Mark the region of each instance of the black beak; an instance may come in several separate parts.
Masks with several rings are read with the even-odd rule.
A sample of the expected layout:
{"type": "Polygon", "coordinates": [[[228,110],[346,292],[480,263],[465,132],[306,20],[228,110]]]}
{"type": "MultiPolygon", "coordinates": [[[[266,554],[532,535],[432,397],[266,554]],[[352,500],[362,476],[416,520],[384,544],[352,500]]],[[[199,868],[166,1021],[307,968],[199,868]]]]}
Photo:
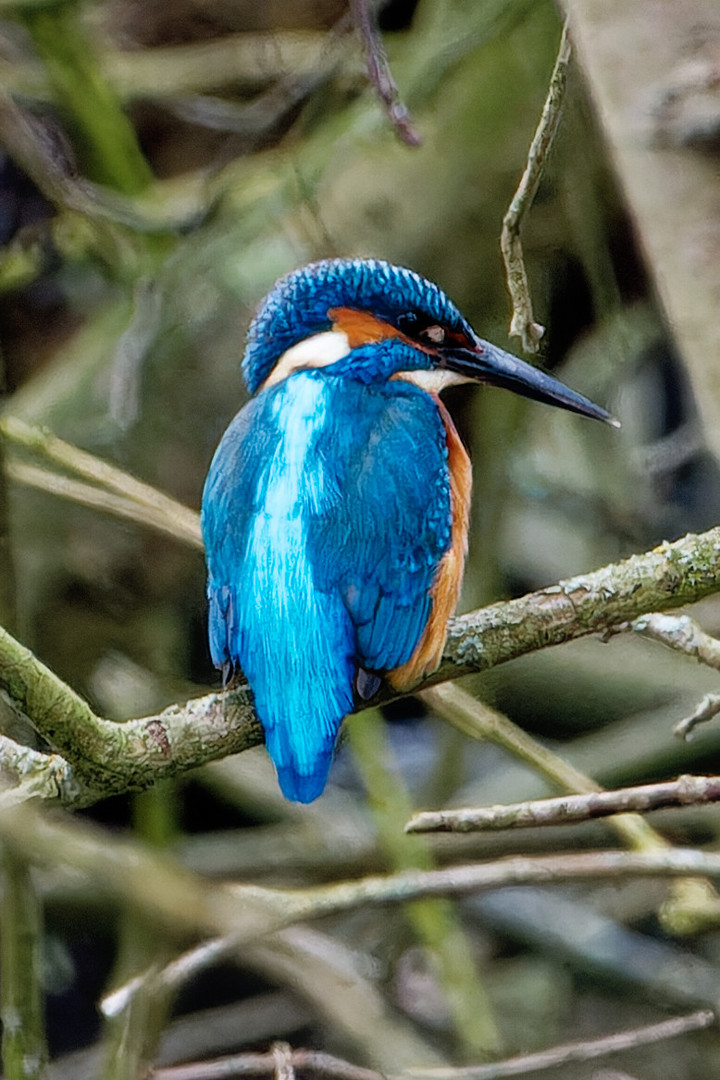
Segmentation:
{"type": "Polygon", "coordinates": [[[440,366],[471,379],[493,386],[503,387],[527,398],[560,407],[579,414],[603,421],[617,428],[620,423],[605,410],[543,371],[483,340],[477,338],[476,349],[457,348],[439,349],[440,366]]]}

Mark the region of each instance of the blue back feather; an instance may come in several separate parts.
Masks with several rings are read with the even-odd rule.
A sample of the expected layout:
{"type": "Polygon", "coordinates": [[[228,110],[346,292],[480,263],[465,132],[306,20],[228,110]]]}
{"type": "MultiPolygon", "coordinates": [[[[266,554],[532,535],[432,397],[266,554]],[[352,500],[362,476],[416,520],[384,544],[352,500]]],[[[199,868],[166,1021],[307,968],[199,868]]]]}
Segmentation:
{"type": "Polygon", "coordinates": [[[210,642],[214,664],[238,663],[250,681],[283,792],[289,798],[307,803],[324,789],[340,724],[353,705],[353,684],[358,667],[381,671],[402,665],[412,656],[429,615],[429,593],[439,562],[451,541],[451,510],[446,445],[441,417],[432,397],[403,380],[366,382],[344,376],[338,369],[301,372],[262,392],[239,413],[226,432],[213,459],[203,497],[202,520],[209,568],[210,642]]]}

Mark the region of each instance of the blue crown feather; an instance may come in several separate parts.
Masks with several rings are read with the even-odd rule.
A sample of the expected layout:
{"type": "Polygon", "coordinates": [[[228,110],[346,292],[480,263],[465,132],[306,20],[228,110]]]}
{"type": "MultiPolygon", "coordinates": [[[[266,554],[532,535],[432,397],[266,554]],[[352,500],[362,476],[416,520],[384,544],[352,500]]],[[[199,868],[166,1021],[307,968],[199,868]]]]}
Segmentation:
{"type": "Polygon", "coordinates": [[[419,312],[427,319],[438,322],[451,329],[472,336],[472,329],[456,307],[438,286],[409,269],[395,266],[381,260],[331,259],[310,264],[281,278],[263,302],[249,328],[243,364],[243,374],[249,391],[254,394],[270,374],[279,357],[288,349],[314,334],[330,329],[331,321],[328,313],[332,308],[347,307],[372,313],[393,324],[402,316],[419,312]]]}

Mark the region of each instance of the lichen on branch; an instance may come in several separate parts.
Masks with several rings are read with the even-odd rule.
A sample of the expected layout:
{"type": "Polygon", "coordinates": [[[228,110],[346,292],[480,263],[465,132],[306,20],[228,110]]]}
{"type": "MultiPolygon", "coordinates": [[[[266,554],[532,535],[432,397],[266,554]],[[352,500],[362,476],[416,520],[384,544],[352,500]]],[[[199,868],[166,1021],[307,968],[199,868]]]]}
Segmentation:
{"type": "MultiPolygon", "coordinates": [[[[27,716],[54,753],[49,783],[32,786],[26,747],[18,747],[14,759],[11,740],[5,739],[0,756],[5,770],[19,775],[31,794],[57,797],[67,805],[87,805],[107,795],[150,786],[153,782],[262,743],[263,731],[255,715],[250,688],[241,683],[223,695],[211,694],[168,708],[159,714],[118,723],[96,716],[88,704],[6,631],[0,629],[0,689],[15,708],[27,716]]],[[[644,613],[687,605],[720,589],[720,526],[702,534],[687,536],[644,553],[507,602],[501,602],[452,620],[443,664],[423,685],[430,685],[491,667],[536,650],[594,633],[606,635],[623,628],[644,613]]]]}

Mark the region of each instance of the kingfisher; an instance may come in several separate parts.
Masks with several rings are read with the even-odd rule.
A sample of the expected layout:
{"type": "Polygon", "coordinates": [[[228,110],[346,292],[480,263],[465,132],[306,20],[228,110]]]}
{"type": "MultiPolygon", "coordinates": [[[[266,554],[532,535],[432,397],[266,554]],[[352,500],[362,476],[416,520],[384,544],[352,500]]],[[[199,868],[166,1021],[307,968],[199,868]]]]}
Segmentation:
{"type": "Polygon", "coordinates": [[[208,569],[209,641],[212,659],[226,678],[239,667],[249,682],[282,791],[289,800],[310,803],[324,791],[341,722],[355,706],[372,698],[384,678],[396,692],[409,689],[440,664],[450,617],[458,600],[466,555],[471,487],[471,462],[440,394],[448,386],[472,381],[503,387],[527,397],[613,424],[610,414],[556,379],[482,339],[442,290],[415,272],[377,259],[323,259],[280,278],[250,323],[242,368],[250,399],[230,423],[212,459],[203,494],[202,523],[208,569]]]}

